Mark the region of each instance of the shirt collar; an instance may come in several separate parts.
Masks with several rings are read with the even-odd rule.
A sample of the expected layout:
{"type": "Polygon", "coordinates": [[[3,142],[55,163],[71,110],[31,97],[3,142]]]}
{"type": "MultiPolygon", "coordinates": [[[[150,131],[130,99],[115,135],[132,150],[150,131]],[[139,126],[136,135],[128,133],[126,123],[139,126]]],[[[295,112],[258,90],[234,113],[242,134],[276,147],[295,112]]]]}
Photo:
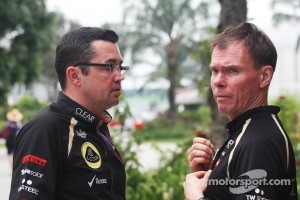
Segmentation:
{"type": "Polygon", "coordinates": [[[260,107],[254,108],[247,111],[243,113],[231,121],[226,125],[226,130],[229,136],[232,134],[234,134],[236,130],[243,126],[246,121],[254,116],[255,116],[262,113],[273,114],[277,115],[279,113],[280,109],[278,106],[262,106],[260,107]]]}
{"type": "Polygon", "coordinates": [[[89,111],[73,100],[66,95],[62,92],[59,92],[59,94],[57,100],[57,105],[62,109],[63,109],[71,115],[77,120],[82,122],[86,124],[89,124],[95,127],[99,127],[103,124],[108,124],[112,119],[111,115],[106,111],[103,112],[100,118],[96,117],[93,113],[89,111]]]}

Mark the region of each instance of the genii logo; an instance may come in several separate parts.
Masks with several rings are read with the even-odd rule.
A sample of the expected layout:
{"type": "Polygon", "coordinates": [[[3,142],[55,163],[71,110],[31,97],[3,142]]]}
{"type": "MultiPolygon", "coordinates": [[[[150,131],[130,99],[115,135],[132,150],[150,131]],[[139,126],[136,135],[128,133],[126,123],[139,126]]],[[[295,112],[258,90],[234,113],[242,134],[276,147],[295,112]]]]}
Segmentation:
{"type": "Polygon", "coordinates": [[[99,168],[101,165],[101,159],[99,151],[98,151],[94,145],[89,142],[86,142],[82,145],[81,150],[82,156],[84,159],[87,165],[92,168],[95,169],[99,168]]]}

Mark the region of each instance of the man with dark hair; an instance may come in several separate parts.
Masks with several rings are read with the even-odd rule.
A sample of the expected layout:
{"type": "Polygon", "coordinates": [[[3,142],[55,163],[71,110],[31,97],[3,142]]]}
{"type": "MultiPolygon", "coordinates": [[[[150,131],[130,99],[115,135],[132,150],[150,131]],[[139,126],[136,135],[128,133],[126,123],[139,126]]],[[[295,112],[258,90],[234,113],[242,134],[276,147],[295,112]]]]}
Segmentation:
{"type": "Polygon", "coordinates": [[[212,41],[212,53],[210,66],[211,74],[211,86],[219,111],[226,114],[231,121],[226,126],[228,139],[213,157],[213,146],[210,140],[202,138],[195,138],[191,147],[188,151],[188,160],[190,168],[193,173],[187,175],[184,184],[186,200],[208,199],[213,200],[236,200],[240,199],[251,200],[265,199],[272,200],[297,200],[297,188],[295,158],[291,143],[277,115],[280,110],[279,107],[268,105],[268,90],[276,67],[277,53],[273,44],[266,34],[253,24],[245,22],[238,25],[229,27],[223,32],[215,37],[212,41]]]}
{"type": "Polygon", "coordinates": [[[55,66],[62,92],[59,93],[57,101],[47,106],[22,128],[16,139],[10,198],[12,200],[20,199],[24,200],[29,199],[56,200],[111,199],[125,199],[125,173],[123,160],[111,139],[107,124],[111,121],[111,117],[106,110],[118,104],[121,91],[121,82],[125,79],[124,74],[129,68],[122,65],[123,61],[117,44],[118,35],[111,30],[89,27],[83,27],[71,31],[65,34],[57,47],[55,66]]]}

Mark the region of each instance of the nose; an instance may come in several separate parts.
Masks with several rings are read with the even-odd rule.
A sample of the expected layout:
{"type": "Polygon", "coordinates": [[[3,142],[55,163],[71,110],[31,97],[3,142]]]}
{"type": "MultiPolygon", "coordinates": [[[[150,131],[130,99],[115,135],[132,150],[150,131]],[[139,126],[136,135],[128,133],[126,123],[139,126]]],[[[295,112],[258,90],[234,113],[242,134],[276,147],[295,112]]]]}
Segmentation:
{"type": "Polygon", "coordinates": [[[125,79],[125,75],[121,73],[121,71],[120,70],[116,70],[115,73],[114,79],[117,81],[123,81],[125,79]]]}
{"type": "Polygon", "coordinates": [[[220,71],[219,73],[215,74],[214,73],[211,77],[211,85],[215,87],[226,87],[226,78],[220,71]]]}

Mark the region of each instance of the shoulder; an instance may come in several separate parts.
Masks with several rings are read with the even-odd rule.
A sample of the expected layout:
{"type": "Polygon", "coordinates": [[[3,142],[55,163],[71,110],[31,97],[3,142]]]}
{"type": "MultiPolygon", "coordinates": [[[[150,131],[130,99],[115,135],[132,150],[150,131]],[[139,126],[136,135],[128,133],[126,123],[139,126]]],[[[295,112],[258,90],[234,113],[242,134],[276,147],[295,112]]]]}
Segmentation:
{"type": "Polygon", "coordinates": [[[276,146],[282,147],[286,145],[287,141],[289,140],[287,135],[281,122],[277,115],[265,113],[262,113],[262,114],[252,117],[249,124],[244,128],[243,143],[243,144],[247,145],[263,145],[272,144],[276,146]]]}
{"type": "Polygon", "coordinates": [[[274,155],[282,152],[290,145],[288,137],[284,131],[283,127],[280,126],[280,123],[277,123],[276,119],[274,119],[270,116],[271,117],[266,117],[259,119],[251,120],[248,126],[244,130],[244,132],[239,141],[237,140],[236,149],[242,153],[251,153],[256,155],[257,157],[265,155],[274,155]]]}
{"type": "MultiPolygon", "coordinates": [[[[276,126],[275,128],[260,130],[252,129],[246,130],[243,136],[235,145],[236,145],[232,152],[232,159],[231,161],[233,165],[242,169],[252,170],[253,169],[264,169],[269,172],[274,172],[272,173],[277,175],[278,171],[283,172],[286,168],[289,161],[290,153],[288,149],[290,144],[285,136],[285,133],[277,130],[276,126]]],[[[258,122],[259,124],[262,122],[258,122]]]]}
{"type": "Polygon", "coordinates": [[[47,135],[54,135],[54,133],[58,133],[62,131],[63,130],[67,129],[70,123],[70,116],[60,110],[59,110],[54,106],[50,104],[37,113],[30,121],[23,126],[19,134],[19,137],[44,137],[47,135]]]}
{"type": "Polygon", "coordinates": [[[61,125],[65,122],[70,121],[70,117],[71,118],[66,112],[64,112],[56,107],[55,106],[54,104],[50,104],[44,108],[37,113],[25,126],[32,125],[34,124],[35,125],[38,127],[49,127],[49,126],[53,127],[53,125],[57,124],[61,125]]]}

